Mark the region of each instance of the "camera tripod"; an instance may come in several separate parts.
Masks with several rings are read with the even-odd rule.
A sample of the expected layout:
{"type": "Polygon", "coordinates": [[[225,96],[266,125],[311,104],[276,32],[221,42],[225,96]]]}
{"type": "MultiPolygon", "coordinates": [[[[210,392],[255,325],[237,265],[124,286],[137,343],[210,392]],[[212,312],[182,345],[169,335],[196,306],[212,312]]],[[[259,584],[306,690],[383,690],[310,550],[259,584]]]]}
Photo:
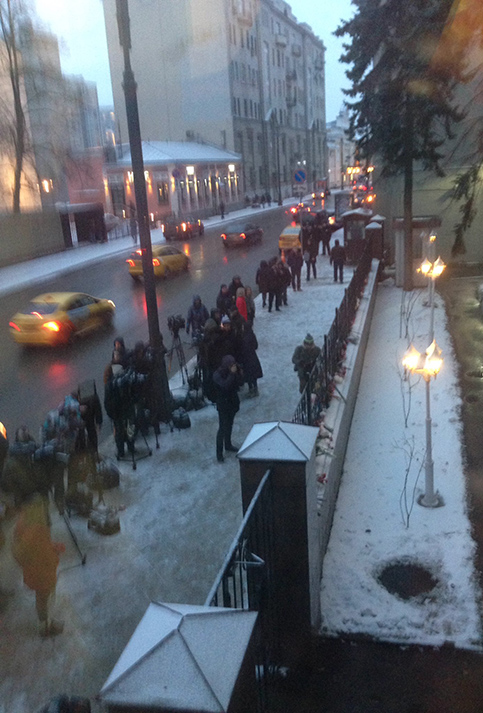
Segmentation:
{"type": "Polygon", "coordinates": [[[179,334],[179,330],[172,331],[173,338],[172,345],[168,353],[169,357],[168,366],[168,373],[170,372],[174,353],[176,354],[181,373],[183,386],[188,380],[188,373],[184,351],[182,342],[179,334]]]}

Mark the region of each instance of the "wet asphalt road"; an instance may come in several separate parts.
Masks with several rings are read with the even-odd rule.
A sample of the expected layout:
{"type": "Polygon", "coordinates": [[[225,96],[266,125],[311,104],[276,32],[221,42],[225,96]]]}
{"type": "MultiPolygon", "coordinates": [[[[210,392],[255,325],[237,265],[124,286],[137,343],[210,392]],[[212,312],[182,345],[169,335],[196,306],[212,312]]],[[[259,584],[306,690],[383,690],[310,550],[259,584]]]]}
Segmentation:
{"type": "MultiPolygon", "coordinates": [[[[483,655],[450,647],[437,649],[414,646],[406,647],[360,640],[319,640],[314,644],[297,671],[290,672],[286,679],[280,679],[275,689],[273,710],[277,713],[410,713],[481,713],[483,709],[483,655]]],[[[461,387],[463,432],[470,517],[477,548],[476,565],[480,574],[480,584],[483,589],[483,315],[476,297],[477,286],[483,282],[483,266],[449,271],[437,284],[447,306],[448,323],[459,365],[459,378],[461,387]]]]}

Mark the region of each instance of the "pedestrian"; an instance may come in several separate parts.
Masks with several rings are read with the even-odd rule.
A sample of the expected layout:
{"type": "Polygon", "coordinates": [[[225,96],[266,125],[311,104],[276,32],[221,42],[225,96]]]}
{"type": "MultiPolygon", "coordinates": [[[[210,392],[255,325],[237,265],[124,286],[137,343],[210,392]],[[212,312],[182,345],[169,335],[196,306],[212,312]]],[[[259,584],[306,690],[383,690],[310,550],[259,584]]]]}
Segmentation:
{"type": "MultiPolygon", "coordinates": [[[[220,326],[223,315],[221,311],[218,307],[217,307],[210,309],[210,318],[215,321],[218,326],[220,326]]],[[[206,323],[205,321],[204,329],[206,328],[206,324],[209,320],[208,319],[206,323]]]]}
{"type": "Polygon", "coordinates": [[[223,201],[224,200],[220,200],[219,204],[219,208],[222,221],[223,220],[225,216],[225,205],[223,201]]]}
{"type": "Polygon", "coordinates": [[[239,402],[238,390],[243,382],[243,373],[241,368],[237,363],[233,355],[227,355],[223,357],[221,365],[213,374],[213,382],[215,393],[215,401],[218,413],[219,421],[219,425],[216,440],[216,457],[218,462],[224,462],[224,450],[230,452],[237,452],[238,448],[232,443],[232,430],[235,416],[239,409],[240,401],[239,402]]]}
{"type": "Polygon", "coordinates": [[[265,195],[266,194],[262,193],[260,199],[260,203],[262,208],[266,207],[265,206],[265,195]]]}
{"type": "Polygon", "coordinates": [[[124,367],[121,361],[121,353],[115,350],[113,354],[111,362],[104,371],[104,407],[107,415],[112,421],[115,443],[117,450],[117,459],[123,458],[125,454],[125,419],[129,412],[128,406],[123,398],[123,394],[117,383],[117,379],[125,373],[124,367]]]}
{"type": "Polygon", "coordinates": [[[317,277],[317,271],[316,266],[318,251],[318,242],[314,236],[311,231],[308,238],[306,242],[306,248],[304,254],[304,260],[307,268],[306,277],[307,282],[310,281],[310,275],[311,271],[315,280],[317,277]]]}
{"type": "Polygon", "coordinates": [[[251,398],[259,395],[257,383],[258,379],[263,377],[263,371],[256,351],[258,348],[258,342],[252,327],[250,320],[245,327],[242,339],[241,358],[241,363],[245,380],[248,385],[249,391],[248,396],[251,398]]]}
{"type": "Polygon", "coordinates": [[[120,362],[125,368],[128,362],[129,356],[128,350],[126,348],[124,339],[122,336],[118,336],[114,339],[113,346],[113,355],[116,350],[120,356],[120,362]]]}
{"type": "Polygon", "coordinates": [[[130,228],[131,236],[133,240],[134,244],[137,244],[138,234],[138,226],[137,221],[135,215],[132,214],[130,218],[130,228]]]}
{"type": "Polygon", "coordinates": [[[270,193],[267,193],[266,198],[268,205],[269,208],[271,205],[272,199],[270,193]]]}
{"type": "Polygon", "coordinates": [[[50,525],[50,519],[48,509],[48,497],[35,493],[23,501],[18,519],[14,528],[12,544],[12,551],[14,558],[21,568],[25,585],[35,592],[36,604],[36,610],[39,622],[39,633],[41,637],[51,637],[62,633],[64,626],[63,622],[55,620],[52,615],[57,578],[57,569],[59,561],[59,555],[65,551],[65,546],[61,543],[53,542],[51,538],[50,525]]]}
{"type": "Polygon", "coordinates": [[[256,273],[255,281],[258,286],[259,291],[262,295],[262,307],[266,307],[266,301],[267,295],[269,291],[269,284],[272,278],[271,279],[270,269],[266,260],[262,260],[256,273]]]}
{"type": "Polygon", "coordinates": [[[272,312],[273,303],[275,299],[275,311],[280,311],[281,299],[282,281],[277,266],[277,257],[270,259],[269,266],[268,300],[268,312],[272,312]]]}
{"type": "Polygon", "coordinates": [[[210,401],[215,402],[215,398],[213,380],[214,371],[220,366],[222,358],[221,342],[223,338],[221,327],[212,319],[210,318],[205,322],[203,338],[199,346],[198,359],[198,364],[201,370],[202,377],[203,395],[207,397],[210,401]]]}
{"type": "Polygon", "coordinates": [[[299,378],[299,391],[302,393],[307,383],[309,376],[313,369],[317,359],[321,352],[321,349],[315,345],[314,339],[310,333],[307,333],[302,345],[297,346],[292,357],[292,362],[294,365],[294,369],[297,373],[299,378]]]}
{"type": "Polygon", "coordinates": [[[245,297],[247,308],[247,321],[253,323],[255,316],[256,311],[252,288],[249,286],[245,286],[245,297]]]}
{"type": "Polygon", "coordinates": [[[204,324],[210,316],[206,307],[202,302],[200,295],[194,295],[192,303],[188,310],[186,322],[186,332],[189,336],[191,330],[191,334],[193,342],[197,342],[201,341],[204,324]]]}
{"type": "Polygon", "coordinates": [[[234,275],[231,282],[227,288],[232,299],[232,305],[234,305],[236,300],[236,293],[239,288],[244,286],[239,275],[234,275]]]}
{"type": "Polygon", "coordinates": [[[227,284],[222,284],[216,300],[216,304],[217,308],[221,311],[222,315],[227,315],[233,305],[233,300],[228,288],[227,284]]]}
{"type": "Polygon", "coordinates": [[[303,264],[303,258],[301,248],[296,248],[298,249],[293,249],[288,252],[287,263],[290,269],[291,273],[291,281],[292,287],[294,291],[301,291],[301,272],[303,264]]]}
{"type": "MultiPolygon", "coordinates": [[[[217,345],[218,352],[217,367],[220,365],[223,357],[230,354],[237,360],[240,358],[241,344],[241,334],[239,334],[235,318],[235,328],[233,328],[232,322],[229,316],[225,315],[222,319],[221,326],[220,339],[217,345]]],[[[237,309],[235,311],[241,321],[241,318],[237,312],[237,309]]]]}
{"type": "Polygon", "coordinates": [[[235,301],[236,308],[241,316],[244,320],[246,322],[248,318],[247,310],[247,306],[245,294],[245,287],[241,287],[237,289],[236,296],[236,303],[235,301]]]}
{"type": "Polygon", "coordinates": [[[326,255],[327,254],[330,258],[330,242],[332,234],[332,230],[329,221],[323,223],[321,227],[321,239],[323,248],[322,255],[326,255]]]}
{"type": "Polygon", "coordinates": [[[334,282],[337,282],[338,275],[341,284],[343,281],[343,271],[344,265],[346,261],[346,252],[344,247],[340,245],[339,240],[336,238],[334,246],[331,251],[330,258],[330,263],[333,264],[334,274],[334,282]]]}
{"type": "Polygon", "coordinates": [[[280,299],[280,304],[288,307],[287,290],[291,283],[292,279],[291,272],[288,266],[280,259],[277,262],[278,277],[279,281],[280,299]]]}

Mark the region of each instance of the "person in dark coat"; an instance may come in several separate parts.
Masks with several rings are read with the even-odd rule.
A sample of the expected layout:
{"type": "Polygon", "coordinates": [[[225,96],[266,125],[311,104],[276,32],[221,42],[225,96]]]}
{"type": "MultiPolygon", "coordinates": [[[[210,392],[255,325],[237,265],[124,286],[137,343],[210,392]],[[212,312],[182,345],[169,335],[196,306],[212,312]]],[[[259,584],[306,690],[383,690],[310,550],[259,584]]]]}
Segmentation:
{"type": "Polygon", "coordinates": [[[310,275],[311,269],[314,279],[318,278],[317,277],[317,272],[316,265],[319,246],[318,242],[312,232],[311,232],[307,240],[306,245],[306,249],[304,255],[304,261],[306,262],[307,272],[306,278],[308,283],[310,280],[310,275]]]}
{"type": "Polygon", "coordinates": [[[123,367],[127,367],[129,357],[129,353],[125,345],[124,339],[122,336],[118,336],[114,339],[113,346],[113,352],[112,357],[115,351],[118,353],[119,357],[118,363],[121,363],[123,367]]]}
{"type": "Polygon", "coordinates": [[[281,279],[277,267],[277,259],[276,257],[271,260],[269,265],[268,296],[268,312],[272,312],[273,303],[275,298],[275,311],[280,311],[281,297],[281,279]]]}
{"type": "Polygon", "coordinates": [[[188,310],[186,322],[186,332],[189,336],[191,329],[192,339],[195,340],[201,340],[204,325],[209,317],[208,311],[205,305],[203,304],[199,295],[194,295],[193,298],[192,304],[188,310]]]}
{"type": "Polygon", "coordinates": [[[251,322],[248,322],[245,327],[242,340],[241,353],[241,362],[246,383],[248,384],[249,390],[248,396],[251,398],[259,395],[257,384],[257,380],[263,377],[263,371],[258,357],[256,351],[258,348],[258,342],[255,334],[253,330],[251,322]]]}
{"type": "Polygon", "coordinates": [[[230,317],[225,315],[222,319],[221,329],[220,333],[221,337],[217,345],[219,358],[218,359],[217,367],[220,365],[223,357],[230,354],[239,360],[241,347],[241,331],[239,334],[235,319],[235,327],[234,329],[230,317]]]}
{"type": "Polygon", "coordinates": [[[330,263],[333,264],[334,272],[334,282],[337,282],[338,275],[341,284],[343,281],[343,268],[346,261],[346,252],[344,247],[340,245],[339,241],[340,240],[336,239],[330,255],[330,263]]]}
{"type": "Polygon", "coordinates": [[[266,298],[269,291],[269,285],[272,281],[272,277],[270,271],[267,261],[262,260],[258,269],[257,270],[255,281],[258,286],[259,291],[262,295],[262,307],[266,307],[266,298]]]}
{"type": "Polygon", "coordinates": [[[203,394],[214,403],[215,397],[213,382],[213,376],[214,372],[221,364],[222,359],[224,355],[221,342],[225,339],[221,328],[214,319],[209,318],[205,324],[203,338],[199,346],[198,361],[202,376],[203,394]]]}
{"type": "Polygon", "coordinates": [[[223,450],[230,452],[237,452],[238,448],[233,445],[231,440],[234,418],[239,409],[240,401],[239,402],[238,390],[243,382],[243,374],[240,366],[236,363],[235,358],[231,355],[226,355],[223,359],[221,365],[213,374],[213,381],[219,420],[219,426],[216,438],[216,455],[218,462],[224,462],[224,455],[223,450]]]}
{"type": "Polygon", "coordinates": [[[231,309],[233,305],[233,300],[228,288],[227,284],[222,284],[216,300],[216,304],[217,308],[221,311],[222,315],[227,315],[231,309]]]}
{"type": "MultiPolygon", "coordinates": [[[[210,319],[214,320],[217,324],[219,326],[221,325],[221,321],[223,314],[220,309],[217,307],[216,308],[212,308],[210,311],[210,319]]],[[[205,328],[206,326],[206,321],[205,323],[205,328]]]]}
{"type": "Polygon", "coordinates": [[[292,362],[294,365],[294,369],[297,373],[299,378],[299,390],[302,394],[306,385],[310,374],[316,362],[317,358],[320,354],[321,350],[315,343],[311,334],[307,333],[307,334],[302,345],[297,346],[292,357],[292,362]]]}
{"type": "Polygon", "coordinates": [[[223,201],[224,200],[220,200],[219,207],[221,219],[224,219],[225,215],[225,205],[223,201]]]}
{"type": "Polygon", "coordinates": [[[288,266],[280,259],[277,263],[278,279],[280,287],[280,303],[286,306],[288,305],[287,294],[287,290],[291,283],[292,279],[291,272],[288,266]]]}
{"type": "Polygon", "coordinates": [[[228,287],[228,290],[232,300],[232,305],[236,304],[235,303],[237,290],[241,287],[243,288],[244,286],[239,275],[235,275],[232,280],[228,287]]]}
{"type": "Polygon", "coordinates": [[[303,258],[302,253],[300,248],[296,248],[298,249],[290,250],[287,256],[287,263],[290,269],[291,273],[291,281],[292,287],[294,291],[301,291],[301,272],[303,264],[303,258]]]}
{"type": "Polygon", "coordinates": [[[322,256],[327,254],[330,258],[330,242],[332,234],[331,224],[327,221],[321,225],[321,240],[323,248],[322,249],[322,256]]]}

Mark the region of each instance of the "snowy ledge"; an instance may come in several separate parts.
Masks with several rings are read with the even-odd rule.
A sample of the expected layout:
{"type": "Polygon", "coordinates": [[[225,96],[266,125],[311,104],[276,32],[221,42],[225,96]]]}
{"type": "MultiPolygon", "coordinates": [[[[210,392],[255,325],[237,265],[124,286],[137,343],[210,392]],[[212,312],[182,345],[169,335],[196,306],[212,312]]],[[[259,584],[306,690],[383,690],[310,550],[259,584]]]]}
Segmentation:
{"type": "Polygon", "coordinates": [[[343,362],[344,374],[335,376],[333,397],[320,425],[320,435],[317,441],[316,453],[317,498],[318,502],[320,549],[323,557],[327,548],[337,498],[353,413],[357,396],[374,307],[377,286],[378,260],[373,260],[363,295],[361,297],[355,320],[348,340],[345,358],[343,362]]]}

